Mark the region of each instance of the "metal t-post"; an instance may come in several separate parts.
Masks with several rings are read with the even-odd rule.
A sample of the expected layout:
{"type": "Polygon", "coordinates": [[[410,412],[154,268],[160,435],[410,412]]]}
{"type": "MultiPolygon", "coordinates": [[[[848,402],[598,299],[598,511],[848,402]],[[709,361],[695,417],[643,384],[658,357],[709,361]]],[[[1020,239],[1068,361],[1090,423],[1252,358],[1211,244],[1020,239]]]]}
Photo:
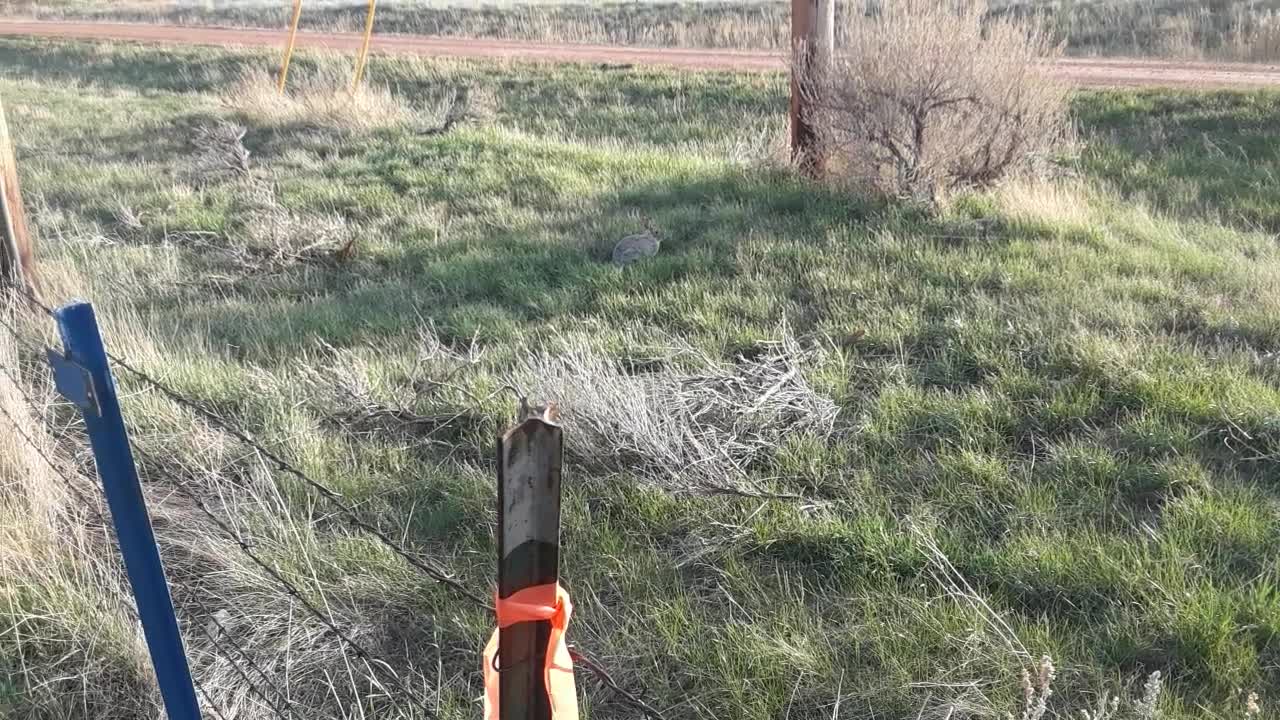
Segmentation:
{"type": "Polygon", "coordinates": [[[133,593],[159,687],[169,720],[201,720],[200,712],[181,635],[135,465],[108,360],[92,305],[81,302],[62,307],[55,312],[66,354],[49,353],[59,391],[81,409],[133,593]]]}

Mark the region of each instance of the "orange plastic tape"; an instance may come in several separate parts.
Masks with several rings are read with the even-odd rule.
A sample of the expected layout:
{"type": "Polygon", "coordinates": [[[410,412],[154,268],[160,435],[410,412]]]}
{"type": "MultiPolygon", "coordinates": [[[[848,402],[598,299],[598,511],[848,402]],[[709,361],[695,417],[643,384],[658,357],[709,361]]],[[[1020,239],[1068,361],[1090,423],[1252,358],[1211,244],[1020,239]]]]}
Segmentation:
{"type": "Polygon", "coordinates": [[[551,632],[543,666],[553,720],[577,720],[578,712],[576,691],[572,663],[565,639],[565,633],[572,611],[572,605],[568,593],[557,584],[533,586],[517,592],[507,599],[496,599],[496,612],[498,625],[485,649],[483,673],[485,684],[484,720],[498,720],[499,688],[499,672],[496,668],[499,638],[499,630],[521,622],[550,620],[551,632]]]}

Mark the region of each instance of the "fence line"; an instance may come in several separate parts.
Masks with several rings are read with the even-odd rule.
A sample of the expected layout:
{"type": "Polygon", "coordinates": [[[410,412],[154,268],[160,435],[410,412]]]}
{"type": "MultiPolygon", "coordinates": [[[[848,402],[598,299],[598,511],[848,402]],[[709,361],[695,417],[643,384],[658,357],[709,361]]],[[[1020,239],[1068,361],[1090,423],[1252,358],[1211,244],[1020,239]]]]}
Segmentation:
{"type": "MultiPolygon", "coordinates": [[[[279,705],[266,695],[238,664],[224,650],[215,634],[202,625],[195,623],[202,633],[219,652],[230,661],[230,665],[233,669],[244,681],[253,693],[263,700],[279,720],[287,720],[287,716],[296,717],[291,708],[287,711],[281,710],[279,705]]],[[[258,667],[244,649],[228,640],[229,644],[253,667],[258,667]]],[[[278,699],[284,698],[283,693],[269,678],[266,682],[278,699]]],[[[214,614],[210,613],[207,617],[217,625],[217,621],[214,614]]]]}
{"type": "MultiPolygon", "coordinates": [[[[340,628],[318,608],[294,585],[277,570],[256,554],[238,532],[215,514],[197,495],[181,484],[174,484],[174,489],[191,503],[237,545],[243,554],[281,586],[285,593],[299,602],[306,611],[327,628],[327,632],[342,641],[367,663],[371,670],[377,665],[390,669],[389,664],[379,661],[377,657],[340,628]]],[[[435,712],[423,701],[417,698],[415,692],[392,670],[391,675],[397,685],[425,711],[428,717],[437,718],[435,712]]]]}
{"type": "MultiPolygon", "coordinates": [[[[98,503],[91,502],[69,477],[24,428],[22,423],[1,403],[0,414],[5,417],[28,447],[34,451],[91,514],[95,520],[110,532],[111,524],[103,515],[98,503]]],[[[254,668],[278,697],[283,698],[292,706],[291,702],[279,687],[272,683],[266,673],[254,662],[249,654],[216,618],[216,614],[209,612],[207,607],[201,605],[207,616],[219,629],[223,636],[223,641],[229,645],[254,668]]],[[[196,623],[197,627],[208,637],[213,645],[247,684],[250,690],[262,698],[282,720],[284,717],[263,691],[222,647],[208,629],[196,623]]],[[[24,402],[39,416],[40,412],[39,404],[23,389],[16,371],[4,365],[0,365],[0,371],[24,402]]],[[[223,717],[207,692],[200,684],[199,678],[192,676],[198,691],[218,717],[223,717]]],[[[10,330],[19,346],[25,345],[13,326],[4,320],[0,320],[0,325],[10,330]]],[[[131,606],[125,605],[135,623],[140,620],[131,606]]],[[[199,507],[207,513],[207,508],[200,503],[199,507]]],[[[296,717],[291,706],[290,715],[296,717]]],[[[190,499],[194,499],[188,493],[183,493],[190,499]]],[[[179,485],[180,492],[186,490],[179,485]]],[[[319,620],[326,622],[322,615],[319,620]]],[[[135,452],[140,450],[134,445],[135,452]]],[[[35,349],[27,345],[28,350],[35,349]]]]}
{"type": "MultiPolygon", "coordinates": [[[[269,676],[253,658],[244,647],[236,643],[234,637],[226,627],[218,620],[216,612],[210,612],[207,606],[201,605],[207,616],[227,642],[244,660],[246,665],[255,671],[262,680],[284,704],[290,716],[297,717],[297,708],[286,692],[271,680],[269,676]]],[[[218,642],[214,634],[206,627],[200,626],[201,631],[217,646],[218,642]]],[[[252,689],[254,685],[252,680],[246,677],[246,681],[252,689]]],[[[236,667],[233,660],[232,665],[236,667]]]]}
{"type": "MultiPolygon", "coordinates": [[[[213,426],[230,435],[268,460],[279,470],[297,478],[333,505],[350,525],[368,533],[399,557],[438,583],[446,586],[478,607],[492,611],[492,604],[470,590],[449,573],[419,558],[394,541],[381,529],[361,519],[353,507],[343,501],[341,495],[319,482],[227,420],[108,350],[106,355],[110,362],[180,406],[187,408],[213,426]]],[[[399,687],[431,718],[439,717],[386,662],[382,662],[329,619],[277,570],[257,556],[236,530],[222,520],[196,495],[179,482],[172,486],[234,542],[243,554],[281,586],[285,593],[294,598],[333,635],[349,647],[367,663],[375,679],[374,666],[384,666],[399,687]]],[[[569,650],[572,658],[593,676],[621,702],[653,720],[665,720],[664,715],[616,681],[602,664],[580,648],[571,646],[569,650]]],[[[11,287],[13,291],[33,307],[51,318],[57,318],[55,311],[24,287],[11,287]]],[[[0,325],[5,325],[19,342],[22,334],[13,326],[0,318],[0,325]]],[[[145,457],[150,457],[131,441],[134,451],[145,457]]],[[[246,676],[242,675],[256,693],[261,693],[246,676]]],[[[485,399],[494,397],[508,388],[501,388],[485,399]]]]}
{"type": "Polygon", "coordinates": [[[198,678],[192,677],[197,691],[204,700],[206,705],[214,714],[220,720],[228,720],[217,707],[208,693],[203,684],[198,678]]]}
{"type": "MultiPolygon", "coordinates": [[[[21,423],[0,402],[0,412],[10,423],[17,434],[32,451],[48,466],[55,476],[65,484],[69,492],[75,496],[93,517],[109,533],[112,524],[102,515],[100,507],[86,498],[81,490],[39,445],[32,436],[25,431],[21,423]]],[[[22,388],[15,373],[8,367],[0,365],[0,374],[4,375],[23,400],[34,412],[39,413],[40,409],[34,401],[22,388]]],[[[221,720],[226,720],[207,692],[199,678],[193,675],[192,679],[199,694],[204,698],[206,706],[221,720]]],[[[137,624],[140,620],[131,604],[121,605],[131,617],[131,621],[137,624]]],[[[249,686],[257,691],[251,681],[249,686]]]]}
{"type": "MultiPolygon", "coordinates": [[[[231,435],[267,459],[279,469],[304,482],[337,508],[349,524],[371,534],[385,546],[414,567],[438,582],[448,586],[478,606],[491,610],[493,605],[474,593],[444,571],[428,564],[410,553],[390,538],[380,529],[359,518],[354,508],[343,502],[340,494],[312,478],[245,432],[198,402],[190,399],[108,350],[106,354],[111,362],[181,406],[191,410],[219,429],[231,435]]],[[[32,294],[18,287],[19,294],[33,306],[50,317],[56,317],[55,312],[32,294]]]]}

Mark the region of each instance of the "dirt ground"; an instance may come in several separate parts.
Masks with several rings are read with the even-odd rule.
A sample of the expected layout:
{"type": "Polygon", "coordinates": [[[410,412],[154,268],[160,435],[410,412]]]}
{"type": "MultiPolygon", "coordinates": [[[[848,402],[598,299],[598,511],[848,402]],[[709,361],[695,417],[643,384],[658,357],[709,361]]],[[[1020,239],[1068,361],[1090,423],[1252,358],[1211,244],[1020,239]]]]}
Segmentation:
{"type": "MultiPolygon", "coordinates": [[[[621,47],[389,35],[375,35],[372,50],[383,53],[478,58],[503,58],[626,65],[660,65],[712,70],[784,70],[784,58],[776,52],[621,47]]],[[[1280,87],[1280,66],[1231,63],[1078,58],[1059,61],[1056,69],[1065,79],[1080,87],[1179,87],[1234,88],[1280,87]]],[[[195,44],[237,46],[282,46],[285,32],[273,30],[185,27],[139,24],[60,22],[0,19],[0,35],[60,38],[90,38],[166,44],[195,44]]],[[[353,50],[360,44],[358,33],[301,32],[297,43],[301,47],[353,50]]]]}

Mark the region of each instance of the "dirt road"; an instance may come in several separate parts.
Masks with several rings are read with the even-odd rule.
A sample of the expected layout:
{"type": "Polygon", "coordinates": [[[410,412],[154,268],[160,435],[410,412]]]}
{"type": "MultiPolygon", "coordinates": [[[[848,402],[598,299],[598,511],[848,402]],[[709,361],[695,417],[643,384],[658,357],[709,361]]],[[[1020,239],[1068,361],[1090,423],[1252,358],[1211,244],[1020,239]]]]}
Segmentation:
{"type": "MultiPolygon", "coordinates": [[[[649,48],[567,44],[542,44],[533,42],[389,35],[375,35],[372,48],[381,53],[470,58],[501,58],[620,65],[653,65],[712,70],[779,71],[786,67],[779,52],[649,48]]],[[[1168,62],[1135,60],[1070,58],[1058,63],[1055,70],[1070,82],[1080,87],[1117,87],[1280,88],[1280,66],[1208,62],[1168,62]]],[[[285,32],[274,30],[111,23],[58,22],[0,19],[0,35],[133,41],[158,44],[184,44],[283,47],[285,32]]],[[[303,32],[299,34],[298,46],[350,51],[359,47],[358,33],[303,32]]]]}

